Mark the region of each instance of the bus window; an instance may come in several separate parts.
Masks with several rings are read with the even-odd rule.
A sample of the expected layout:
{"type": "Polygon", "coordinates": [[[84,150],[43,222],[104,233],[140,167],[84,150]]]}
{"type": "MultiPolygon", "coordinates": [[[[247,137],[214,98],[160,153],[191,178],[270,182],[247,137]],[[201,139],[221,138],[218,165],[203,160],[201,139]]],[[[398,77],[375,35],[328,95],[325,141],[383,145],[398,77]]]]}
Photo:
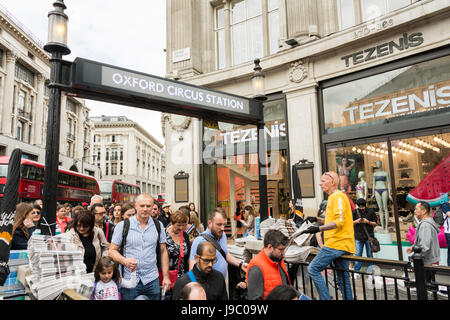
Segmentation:
{"type": "Polygon", "coordinates": [[[3,165],[0,165],[0,178],[7,178],[8,169],[8,165],[4,164],[1,164],[3,165]]]}
{"type": "Polygon", "coordinates": [[[36,167],[36,180],[41,181],[45,180],[44,179],[44,169],[39,167],[36,167]]]}
{"type": "Polygon", "coordinates": [[[21,178],[26,179],[27,179],[28,175],[29,167],[25,165],[22,165],[21,168],[21,178]]]}
{"type": "Polygon", "coordinates": [[[59,173],[58,176],[58,183],[62,185],[69,185],[69,177],[68,175],[63,173],[59,173]]]}
{"type": "Polygon", "coordinates": [[[36,168],[32,166],[29,167],[28,175],[28,179],[33,180],[37,179],[36,178],[36,168]]]}

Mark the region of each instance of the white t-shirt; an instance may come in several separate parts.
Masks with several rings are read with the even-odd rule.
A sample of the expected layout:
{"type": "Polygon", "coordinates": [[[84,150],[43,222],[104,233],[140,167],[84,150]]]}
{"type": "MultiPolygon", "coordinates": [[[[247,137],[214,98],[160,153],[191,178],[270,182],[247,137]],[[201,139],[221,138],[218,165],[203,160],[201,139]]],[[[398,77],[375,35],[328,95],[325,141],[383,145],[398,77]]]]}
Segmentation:
{"type": "Polygon", "coordinates": [[[112,280],[110,280],[110,281],[106,283],[102,281],[98,281],[96,287],[94,295],[94,299],[97,300],[119,300],[119,296],[118,287],[116,283],[112,280]]]}
{"type": "MultiPolygon", "coordinates": [[[[119,293],[118,291],[119,287],[112,279],[106,283],[102,281],[97,282],[94,294],[94,300],[119,300],[119,293]]],[[[122,279],[120,287],[131,288],[136,287],[136,271],[131,273],[131,279],[129,280],[122,279]]]]}

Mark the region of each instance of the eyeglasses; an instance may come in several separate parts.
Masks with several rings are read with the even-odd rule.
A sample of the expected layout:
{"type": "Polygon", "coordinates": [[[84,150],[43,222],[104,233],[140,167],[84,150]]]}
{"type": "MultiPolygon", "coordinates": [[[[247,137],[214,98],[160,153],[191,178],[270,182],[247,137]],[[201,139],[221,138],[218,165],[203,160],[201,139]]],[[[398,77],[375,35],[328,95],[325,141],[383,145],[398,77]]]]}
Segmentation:
{"type": "Polygon", "coordinates": [[[75,227],[80,229],[84,228],[82,229],[86,229],[91,228],[89,226],[85,225],[84,225],[79,224],[75,227]]]}
{"type": "Polygon", "coordinates": [[[214,259],[205,259],[201,257],[198,258],[207,264],[211,263],[213,264],[217,262],[217,260],[218,262],[217,257],[214,259]]]}
{"type": "Polygon", "coordinates": [[[41,211],[35,211],[31,214],[36,215],[40,215],[41,213],[41,211]]]}

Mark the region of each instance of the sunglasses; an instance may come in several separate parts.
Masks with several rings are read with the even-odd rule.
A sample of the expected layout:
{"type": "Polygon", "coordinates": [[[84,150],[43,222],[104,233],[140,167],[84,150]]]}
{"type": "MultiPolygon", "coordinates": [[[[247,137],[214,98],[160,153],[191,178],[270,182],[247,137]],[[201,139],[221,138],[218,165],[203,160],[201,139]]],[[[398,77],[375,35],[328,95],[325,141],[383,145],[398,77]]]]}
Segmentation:
{"type": "Polygon", "coordinates": [[[331,172],[324,172],[323,175],[326,175],[333,179],[333,176],[329,173],[331,172]]]}
{"type": "Polygon", "coordinates": [[[36,211],[31,214],[35,215],[40,215],[41,213],[41,211],[36,211]]]}

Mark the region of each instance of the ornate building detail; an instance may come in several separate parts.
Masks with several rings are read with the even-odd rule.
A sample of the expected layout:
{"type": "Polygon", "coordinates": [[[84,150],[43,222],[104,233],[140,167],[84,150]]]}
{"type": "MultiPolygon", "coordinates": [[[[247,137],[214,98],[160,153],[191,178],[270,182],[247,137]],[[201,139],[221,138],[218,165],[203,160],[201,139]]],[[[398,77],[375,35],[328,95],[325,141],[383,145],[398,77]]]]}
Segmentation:
{"type": "Polygon", "coordinates": [[[299,61],[294,62],[291,64],[291,68],[289,74],[289,78],[291,82],[298,83],[302,82],[308,75],[308,72],[306,68],[301,60],[297,60],[299,61]]]}
{"type": "Polygon", "coordinates": [[[180,124],[175,123],[172,119],[172,115],[171,114],[163,113],[161,117],[162,131],[163,136],[165,139],[165,126],[166,122],[168,122],[172,130],[176,131],[179,135],[179,141],[183,140],[183,133],[189,126],[191,122],[191,118],[189,117],[185,117],[183,122],[180,124]]]}

